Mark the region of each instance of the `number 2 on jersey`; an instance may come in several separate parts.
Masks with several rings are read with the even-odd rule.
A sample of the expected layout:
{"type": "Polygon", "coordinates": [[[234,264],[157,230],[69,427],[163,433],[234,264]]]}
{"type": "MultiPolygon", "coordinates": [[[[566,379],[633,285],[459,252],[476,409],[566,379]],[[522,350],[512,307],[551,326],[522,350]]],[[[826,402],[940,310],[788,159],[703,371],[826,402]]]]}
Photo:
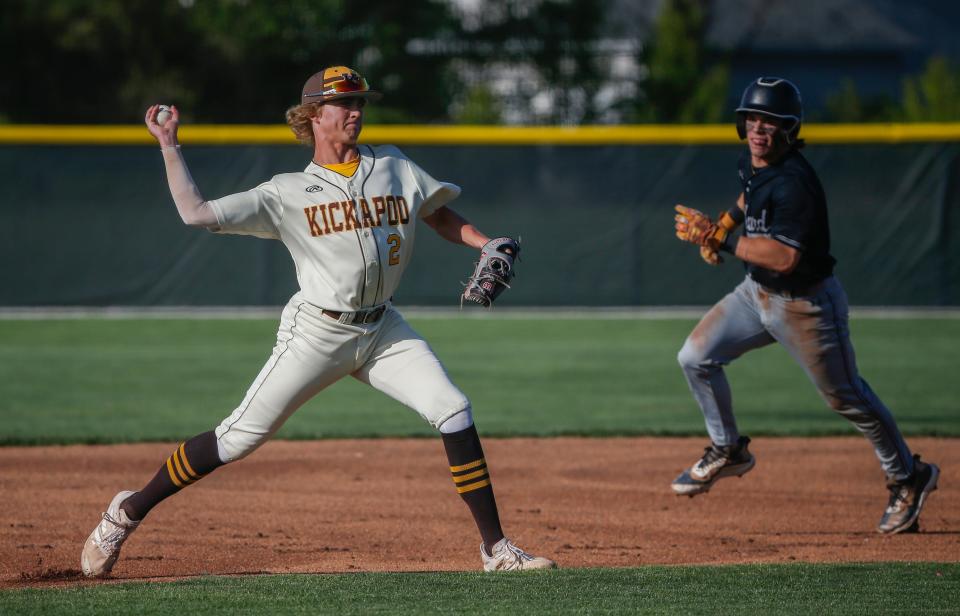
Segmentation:
{"type": "Polygon", "coordinates": [[[401,241],[401,237],[396,234],[391,234],[387,237],[387,241],[390,246],[388,257],[388,264],[392,266],[400,263],[399,252],[401,241]]]}

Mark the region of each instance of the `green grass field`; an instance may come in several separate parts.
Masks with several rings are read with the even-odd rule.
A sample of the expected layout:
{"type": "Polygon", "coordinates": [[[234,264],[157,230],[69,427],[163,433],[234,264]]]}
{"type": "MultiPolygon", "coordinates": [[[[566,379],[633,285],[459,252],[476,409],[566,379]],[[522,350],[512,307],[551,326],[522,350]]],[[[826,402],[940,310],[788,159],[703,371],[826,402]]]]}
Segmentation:
{"type": "Polygon", "coordinates": [[[480,573],[437,573],[251,576],[239,578],[202,578],[174,584],[143,583],[104,585],[80,588],[15,590],[0,593],[0,613],[33,614],[47,613],[92,614],[230,614],[247,613],[270,614],[571,614],[957,614],[960,591],[960,564],[907,563],[903,564],[775,565],[712,567],[651,567],[620,569],[575,569],[512,575],[487,575],[480,573]]]}
{"type": "MultiPolygon", "coordinates": [[[[272,320],[93,320],[0,321],[0,444],[85,443],[178,440],[212,428],[238,404],[272,348],[277,323],[272,320]]],[[[478,426],[485,435],[703,435],[703,422],[674,357],[694,322],[690,320],[479,319],[437,318],[411,321],[431,343],[459,386],[472,399],[478,426]]],[[[960,361],[960,319],[864,320],[851,324],[861,372],[894,413],[904,432],[910,435],[960,435],[960,382],[955,373],[960,361]]],[[[728,368],[741,429],[750,434],[801,435],[852,434],[854,429],[825,406],[807,379],[782,348],[776,345],[750,353],[728,368]]],[[[304,439],[339,437],[424,436],[434,433],[415,413],[349,377],[318,395],[289,421],[278,437],[304,439]]]]}
{"type": "MultiPolygon", "coordinates": [[[[588,614],[639,613],[662,614],[915,614],[960,613],[960,563],[878,563],[647,567],[627,569],[575,569],[515,576],[451,573],[212,577],[173,583],[134,583],[19,589],[0,592],[0,613],[194,613],[479,614],[483,613],[588,614]]],[[[0,444],[103,443],[181,439],[211,428],[238,403],[273,347],[275,320],[82,320],[0,321],[0,444]]],[[[675,355],[694,322],[690,320],[479,319],[437,318],[411,320],[436,350],[458,384],[473,401],[478,424],[485,435],[703,435],[702,420],[676,364],[675,355]]],[[[960,435],[960,383],[954,368],[960,364],[960,319],[868,320],[851,324],[861,370],[910,435],[960,435]]],[[[778,346],[749,353],[728,369],[742,430],[754,434],[794,435],[853,434],[852,427],[825,407],[801,371],[778,346]]],[[[407,409],[349,378],[319,395],[289,421],[279,438],[426,436],[434,431],[407,409]]]]}

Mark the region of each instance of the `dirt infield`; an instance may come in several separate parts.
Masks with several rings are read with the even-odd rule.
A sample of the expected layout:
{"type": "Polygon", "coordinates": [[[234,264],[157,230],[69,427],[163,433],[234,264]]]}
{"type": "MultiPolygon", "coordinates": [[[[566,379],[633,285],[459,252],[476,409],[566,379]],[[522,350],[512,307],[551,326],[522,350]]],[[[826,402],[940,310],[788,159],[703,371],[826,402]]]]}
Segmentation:
{"type": "MultiPolygon", "coordinates": [[[[525,549],[555,558],[562,567],[615,567],[654,564],[875,561],[957,561],[960,554],[960,493],[954,469],[960,468],[960,439],[910,438],[911,446],[942,467],[940,486],[923,513],[921,533],[882,537],[874,530],[888,497],[877,461],[862,437],[802,439],[759,438],[750,446],[758,458],[756,469],[741,479],[724,479],[708,494],[692,498],[674,496],[667,484],[699,455],[705,440],[672,438],[558,439],[485,439],[486,451],[506,533],[525,549]]],[[[440,439],[270,442],[248,459],[226,467],[158,506],[126,545],[113,579],[166,579],[212,573],[478,570],[479,537],[467,510],[454,491],[440,439]]],[[[173,450],[173,444],[0,448],[0,552],[0,588],[77,582],[81,547],[105,506],[119,489],[139,489],[173,450]]]]}

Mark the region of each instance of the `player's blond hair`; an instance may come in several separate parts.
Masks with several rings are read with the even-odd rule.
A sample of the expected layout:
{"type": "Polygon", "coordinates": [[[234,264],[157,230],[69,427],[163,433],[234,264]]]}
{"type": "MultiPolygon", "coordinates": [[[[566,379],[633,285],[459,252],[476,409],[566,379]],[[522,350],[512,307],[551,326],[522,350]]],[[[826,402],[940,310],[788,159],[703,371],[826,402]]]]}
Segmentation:
{"type": "Polygon", "coordinates": [[[302,143],[308,145],[314,145],[314,137],[312,127],[312,118],[318,116],[323,103],[311,102],[297,105],[290,108],[286,111],[286,122],[298,140],[302,143]]]}

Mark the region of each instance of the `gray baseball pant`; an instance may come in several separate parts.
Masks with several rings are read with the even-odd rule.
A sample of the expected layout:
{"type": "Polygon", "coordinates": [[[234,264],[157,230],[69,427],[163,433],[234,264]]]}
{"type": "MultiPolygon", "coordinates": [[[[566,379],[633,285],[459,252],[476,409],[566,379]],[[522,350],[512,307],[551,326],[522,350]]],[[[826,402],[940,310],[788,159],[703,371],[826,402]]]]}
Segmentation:
{"type": "Polygon", "coordinates": [[[839,282],[832,276],[816,286],[808,295],[795,297],[770,291],[748,276],[736,288],[708,311],[688,337],[677,357],[690,388],[702,411],[710,438],[718,447],[737,444],[739,435],[732,407],[730,388],[722,367],[751,350],[779,341],[802,367],[828,405],[851,422],[871,443],[883,469],[889,478],[901,481],[913,473],[913,458],[890,412],[859,375],[849,334],[847,297],[839,282]]]}

